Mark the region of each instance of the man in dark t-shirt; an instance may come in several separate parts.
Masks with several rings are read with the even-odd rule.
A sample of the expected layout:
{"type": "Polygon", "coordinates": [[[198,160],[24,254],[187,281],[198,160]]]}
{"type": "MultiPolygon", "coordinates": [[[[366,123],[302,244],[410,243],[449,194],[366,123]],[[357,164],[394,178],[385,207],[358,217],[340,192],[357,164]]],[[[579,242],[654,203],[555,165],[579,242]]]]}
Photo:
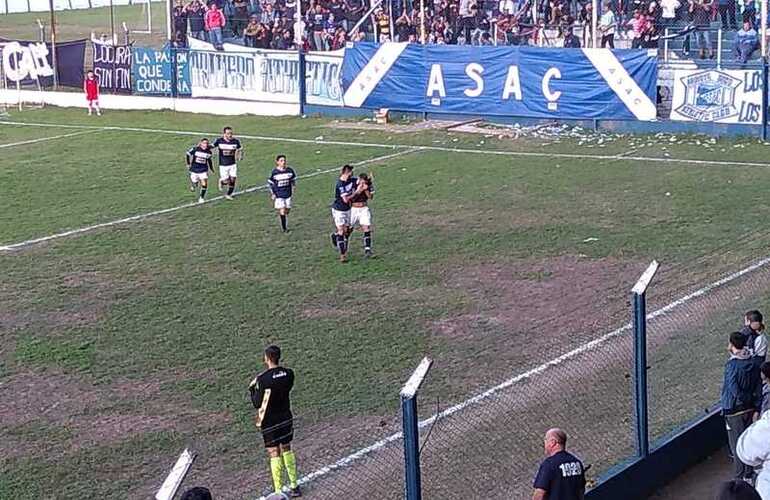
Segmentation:
{"type": "Polygon", "coordinates": [[[544,440],[544,447],[546,458],[541,464],[533,485],[534,491],[533,500],[583,500],[585,491],[585,470],[581,461],[573,455],[566,451],[567,434],[563,431],[555,428],[547,431],[544,440]]]}
{"type": "Polygon", "coordinates": [[[280,365],[281,350],[278,346],[272,345],[265,349],[264,360],[267,370],[257,375],[249,385],[251,401],[257,411],[255,423],[262,435],[265,447],[269,456],[275,493],[281,493],[283,488],[283,470],[285,467],[289,480],[289,496],[298,498],[301,494],[297,479],[296,459],[291,447],[293,436],[293,415],[291,410],[290,393],[294,384],[294,375],[293,371],[280,365]]]}

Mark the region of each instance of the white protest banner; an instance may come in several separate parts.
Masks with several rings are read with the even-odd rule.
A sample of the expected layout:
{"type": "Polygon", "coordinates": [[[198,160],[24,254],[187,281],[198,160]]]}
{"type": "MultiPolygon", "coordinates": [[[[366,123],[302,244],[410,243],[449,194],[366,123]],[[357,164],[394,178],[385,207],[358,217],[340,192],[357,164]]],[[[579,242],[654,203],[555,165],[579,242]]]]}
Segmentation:
{"type": "Polygon", "coordinates": [[[725,70],[709,69],[707,70],[682,70],[674,72],[674,88],[670,118],[674,120],[742,124],[760,124],[762,120],[762,98],[763,94],[762,71],[758,69],[752,70],[725,70]]]}

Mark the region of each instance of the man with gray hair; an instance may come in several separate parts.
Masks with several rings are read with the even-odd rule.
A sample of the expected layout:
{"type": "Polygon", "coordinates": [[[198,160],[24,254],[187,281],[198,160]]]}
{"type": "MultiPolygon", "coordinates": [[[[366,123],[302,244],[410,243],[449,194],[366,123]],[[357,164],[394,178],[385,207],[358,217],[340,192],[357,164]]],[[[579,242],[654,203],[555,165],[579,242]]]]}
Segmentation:
{"type": "Polygon", "coordinates": [[[544,449],[546,458],[541,464],[533,485],[534,491],[532,500],[583,500],[585,492],[585,470],[581,460],[566,451],[567,434],[562,429],[554,428],[547,431],[544,438],[544,449]]]}

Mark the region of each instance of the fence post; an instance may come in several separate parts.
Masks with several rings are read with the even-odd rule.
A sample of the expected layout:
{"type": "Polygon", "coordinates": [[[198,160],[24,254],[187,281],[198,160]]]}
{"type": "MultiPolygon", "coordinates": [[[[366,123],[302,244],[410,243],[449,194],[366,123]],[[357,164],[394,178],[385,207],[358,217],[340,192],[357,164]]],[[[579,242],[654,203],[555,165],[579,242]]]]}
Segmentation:
{"type": "Polygon", "coordinates": [[[592,11],[591,26],[592,48],[598,48],[598,15],[599,15],[598,11],[600,4],[598,0],[592,0],[592,11]]]}
{"type": "Polygon", "coordinates": [[[767,119],[768,113],[767,109],[768,105],[768,64],[764,57],[762,63],[763,82],[762,93],[762,128],[761,137],[763,141],[767,141],[767,126],[768,122],[767,119]]]}
{"type": "Polygon", "coordinates": [[[719,28],[717,34],[718,39],[717,40],[717,69],[721,69],[722,55],[722,37],[723,33],[721,28],[719,28]]]}
{"type": "Polygon", "coordinates": [[[653,261],[641,276],[633,288],[634,320],[634,332],[635,396],[637,450],[639,457],[644,458],[649,455],[648,407],[647,372],[646,309],[646,291],[659,266],[658,261],[653,261]]]}
{"type": "Polygon", "coordinates": [[[421,500],[421,483],[419,453],[419,428],[417,410],[417,393],[432,364],[432,360],[425,356],[402,389],[400,394],[402,410],[402,419],[404,442],[405,472],[405,500],[421,500]]]}
{"type": "Polygon", "coordinates": [[[300,117],[305,116],[306,92],[306,56],[302,47],[300,45],[298,52],[298,82],[299,104],[299,113],[300,117]]]}
{"type": "Polygon", "coordinates": [[[767,55],[767,22],[766,22],[768,13],[767,4],[767,0],[761,0],[760,5],[760,18],[762,21],[760,22],[761,50],[761,56],[764,62],[767,55]]]}

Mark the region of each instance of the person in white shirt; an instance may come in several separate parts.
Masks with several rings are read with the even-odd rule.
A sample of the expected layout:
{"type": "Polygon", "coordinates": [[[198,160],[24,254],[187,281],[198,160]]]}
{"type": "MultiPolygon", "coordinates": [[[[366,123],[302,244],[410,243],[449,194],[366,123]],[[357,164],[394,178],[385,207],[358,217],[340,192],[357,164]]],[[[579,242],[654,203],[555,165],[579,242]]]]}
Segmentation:
{"type": "Polygon", "coordinates": [[[599,30],[602,36],[601,39],[601,47],[605,48],[608,44],[609,48],[614,48],[614,36],[617,23],[614,13],[612,10],[612,5],[610,1],[604,3],[604,12],[601,17],[599,24],[599,30]]]}
{"type": "Polygon", "coordinates": [[[765,412],[760,418],[743,432],[738,439],[736,446],[736,454],[740,461],[747,465],[757,468],[761,467],[755,481],[755,487],[763,500],[770,500],[770,412],[765,412]]]}
{"type": "Polygon", "coordinates": [[[676,20],[676,10],[681,6],[681,2],[678,0],[661,0],[660,5],[662,10],[661,17],[661,22],[663,29],[671,27],[675,24],[676,20]]]}

